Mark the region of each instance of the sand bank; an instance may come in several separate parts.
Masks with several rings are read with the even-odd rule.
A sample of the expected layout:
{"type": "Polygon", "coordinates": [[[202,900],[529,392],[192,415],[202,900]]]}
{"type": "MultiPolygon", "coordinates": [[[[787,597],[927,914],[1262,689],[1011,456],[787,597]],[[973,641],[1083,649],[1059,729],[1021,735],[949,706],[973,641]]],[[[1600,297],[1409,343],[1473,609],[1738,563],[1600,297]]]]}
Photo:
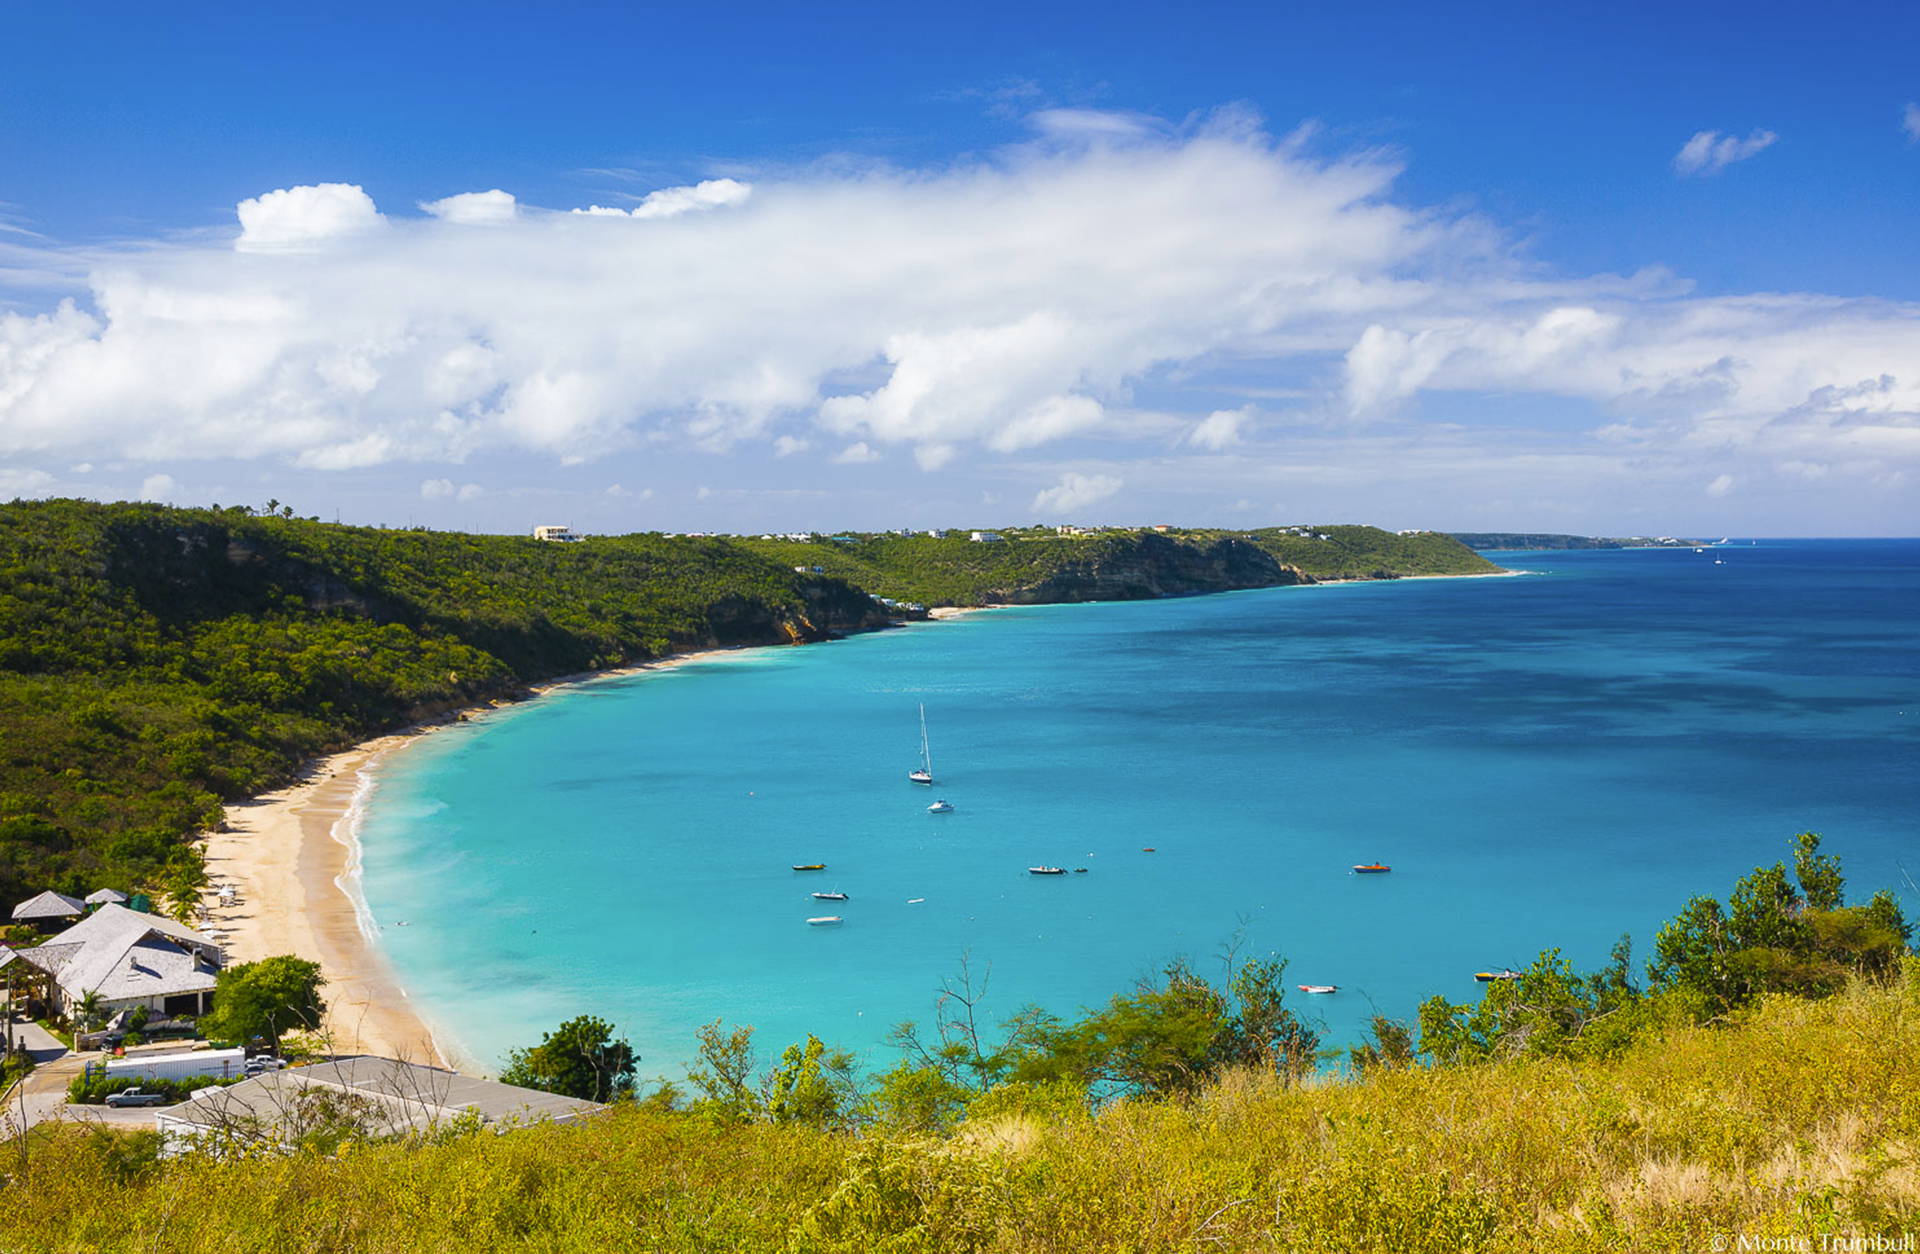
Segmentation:
{"type": "MultiPolygon", "coordinates": [[[[323,1031],[335,1053],[369,1053],[467,1070],[484,1070],[488,1061],[462,1058],[451,1041],[436,1041],[428,1015],[409,998],[381,948],[361,925],[358,887],[357,800],[363,800],[380,765],[421,737],[459,721],[482,717],[512,703],[475,708],[368,742],[307,764],[299,784],[227,806],[227,830],[209,835],[204,847],[210,887],[203,898],[206,930],[220,941],[231,963],[290,953],[320,963],[327,982],[322,994],[328,1006],[323,1031]]],[[[710,658],[733,649],[682,654],[646,666],[555,680],[532,688],[535,696],[578,683],[617,678],[710,658]]],[[[528,1025],[529,1039],[537,1039],[539,1025],[528,1025]]]]}

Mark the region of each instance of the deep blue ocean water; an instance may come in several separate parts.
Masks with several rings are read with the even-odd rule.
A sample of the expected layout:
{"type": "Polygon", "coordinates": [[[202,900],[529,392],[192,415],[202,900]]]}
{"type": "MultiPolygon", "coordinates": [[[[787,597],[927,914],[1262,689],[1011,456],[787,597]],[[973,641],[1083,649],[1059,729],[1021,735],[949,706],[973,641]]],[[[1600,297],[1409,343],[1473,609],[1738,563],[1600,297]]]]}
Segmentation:
{"type": "Polygon", "coordinates": [[[1789,857],[1792,834],[1813,828],[1843,861],[1855,899],[1887,886],[1920,908],[1920,694],[1920,541],[1741,541],[1718,549],[1495,554],[1525,576],[1275,589],[1168,601],[1007,609],[804,648],[755,650],[632,678],[593,682],[427,738],[383,766],[361,826],[365,897],[410,996],[481,1066],[581,1012],[614,1020],[643,1054],[642,1074],[680,1074],[704,1021],[752,1024],[764,1056],[812,1033],[890,1066],[885,1031],[900,1018],[930,1019],[942,977],[990,968],[989,1016],[1035,1002],[1062,1013],[1099,1003],[1183,953],[1205,972],[1241,928],[1246,952],[1286,956],[1288,983],[1337,983],[1335,996],[1290,996],[1338,1042],[1353,1041],[1374,1009],[1409,1020],[1425,995],[1477,998],[1474,970],[1527,963],[1549,946],[1594,967],[1623,931],[1646,957],[1658,927],[1697,892],[1721,896],[1753,866],[1789,857]],[[925,702],[937,786],[910,785],[925,702]],[[1034,863],[1089,868],[1085,875],[1031,877],[1034,863]],[[1378,859],[1393,873],[1356,877],[1349,866],[1378,859]],[[834,913],[843,927],[808,928],[808,916],[834,913]],[[817,904],[808,893],[831,888],[851,900],[817,904]],[[935,795],[957,810],[929,816],[935,795]]]}

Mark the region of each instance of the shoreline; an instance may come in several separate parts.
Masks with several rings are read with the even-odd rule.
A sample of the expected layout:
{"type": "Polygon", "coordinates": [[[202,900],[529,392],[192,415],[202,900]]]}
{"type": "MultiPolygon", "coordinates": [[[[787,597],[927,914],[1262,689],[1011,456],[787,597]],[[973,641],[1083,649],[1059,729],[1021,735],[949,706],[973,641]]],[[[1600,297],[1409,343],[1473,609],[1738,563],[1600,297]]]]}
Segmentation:
{"type": "Polygon", "coordinates": [[[320,1030],[330,1052],[373,1054],[483,1075],[488,1068],[470,1056],[411,999],[379,942],[360,889],[359,824],[383,763],[436,731],[481,719],[567,687],[654,672],[742,651],[734,648],[685,652],[636,666],[575,674],[527,686],[528,698],[467,707],[308,762],[295,784],[228,805],[225,830],[208,834],[203,845],[209,881],[202,895],[203,921],[197,927],[218,941],[229,965],[287,954],[319,962],[325,979],[322,995],[327,1007],[320,1030]],[[228,885],[235,889],[230,902],[218,894],[228,885]]]}
{"type": "MultiPolygon", "coordinates": [[[[695,650],[632,666],[568,675],[526,686],[526,697],[469,706],[308,762],[295,784],[228,805],[225,830],[207,834],[204,849],[209,881],[202,895],[203,929],[219,942],[230,965],[288,953],[320,963],[325,981],[322,995],[328,1006],[320,1029],[331,1053],[366,1053],[435,1065],[469,1074],[486,1074],[487,1068],[444,1029],[436,1031],[429,1013],[411,999],[383,948],[360,887],[359,825],[383,763],[436,731],[478,720],[564,688],[641,675],[774,645],[695,650]],[[235,890],[230,901],[218,896],[229,885],[235,890]]],[[[928,621],[942,621],[1010,605],[933,608],[928,621]]],[[[1525,572],[1499,571],[1403,578],[1480,578],[1525,572]]]]}

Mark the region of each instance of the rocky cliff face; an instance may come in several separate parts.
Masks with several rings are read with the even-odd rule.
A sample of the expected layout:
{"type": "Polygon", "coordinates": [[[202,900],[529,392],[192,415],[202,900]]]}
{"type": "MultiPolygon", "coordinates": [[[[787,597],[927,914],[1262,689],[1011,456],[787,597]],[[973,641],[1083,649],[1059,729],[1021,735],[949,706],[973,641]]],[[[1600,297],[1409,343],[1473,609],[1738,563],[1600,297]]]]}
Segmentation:
{"type": "Polygon", "coordinates": [[[885,627],[893,620],[871,597],[836,579],[803,579],[797,588],[803,605],[796,613],[747,598],[728,596],[714,602],[707,610],[708,637],[694,642],[676,642],[677,647],[725,647],[817,642],[841,634],[885,627]]]}
{"type": "Polygon", "coordinates": [[[1201,546],[1159,535],[1138,536],[1066,565],[1036,583],[996,589],[996,598],[1009,604],[1029,604],[1148,599],[1212,592],[1311,583],[1315,580],[1244,540],[1226,537],[1201,546]]]}

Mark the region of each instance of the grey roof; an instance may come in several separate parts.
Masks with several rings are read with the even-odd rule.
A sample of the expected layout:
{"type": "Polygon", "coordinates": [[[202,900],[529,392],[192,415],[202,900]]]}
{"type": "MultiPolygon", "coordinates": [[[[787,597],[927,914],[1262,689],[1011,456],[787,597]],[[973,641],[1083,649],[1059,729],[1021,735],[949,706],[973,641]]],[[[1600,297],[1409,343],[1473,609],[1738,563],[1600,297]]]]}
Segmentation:
{"type": "Polygon", "coordinates": [[[109,1001],[211,991],[221,960],[221,949],[209,938],[173,921],[109,903],[36,949],[20,951],[21,958],[54,975],[61,987],[76,996],[92,991],[109,1001]]]}
{"type": "Polygon", "coordinates": [[[16,906],[11,917],[16,920],[49,919],[77,916],[85,913],[85,903],[51,890],[47,890],[16,906]]]}
{"type": "Polygon", "coordinates": [[[357,1054],[326,1063],[264,1074],[229,1087],[202,1090],[190,1101],[163,1112],[162,1126],[182,1125],[201,1130],[232,1128],[242,1121],[255,1125],[247,1131],[294,1140],[322,1120],[350,1119],[371,1136],[432,1130],[470,1111],[488,1125],[525,1126],[541,1122],[567,1123],[605,1110],[601,1104],[466,1076],[451,1071],[375,1056],[357,1054]]]}
{"type": "Polygon", "coordinates": [[[126,895],[109,888],[100,888],[85,898],[85,904],[123,904],[129,899],[126,895]]]}

